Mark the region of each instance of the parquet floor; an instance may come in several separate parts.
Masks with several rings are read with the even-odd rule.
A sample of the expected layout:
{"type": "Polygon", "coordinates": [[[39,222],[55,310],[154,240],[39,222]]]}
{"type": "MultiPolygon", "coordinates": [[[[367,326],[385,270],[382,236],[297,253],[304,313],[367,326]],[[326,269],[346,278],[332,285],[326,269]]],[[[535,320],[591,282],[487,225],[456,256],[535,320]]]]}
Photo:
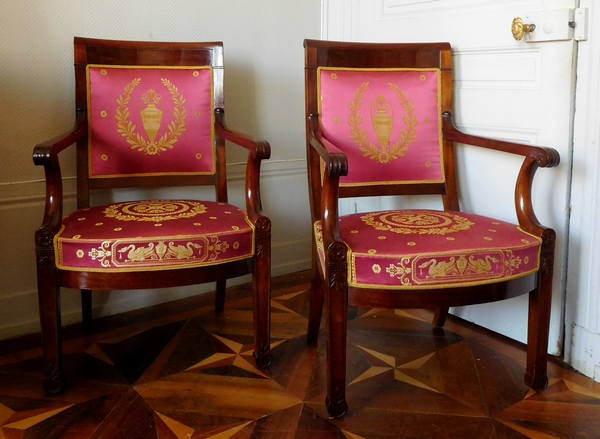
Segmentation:
{"type": "Polygon", "coordinates": [[[317,346],[307,346],[305,339],[309,284],[303,274],[273,281],[272,338],[273,364],[264,372],[253,367],[250,300],[247,287],[230,290],[225,313],[215,316],[208,295],[100,320],[93,336],[81,337],[78,327],[67,328],[64,359],[68,390],[58,396],[45,396],[41,390],[41,363],[37,337],[0,342],[0,439],[28,438],[242,439],[285,438],[306,439],[347,438],[600,438],[600,385],[554,362],[550,363],[550,386],[541,394],[531,393],[523,383],[524,355],[522,346],[451,317],[443,331],[433,332],[430,311],[359,310],[356,318],[349,323],[348,388],[349,413],[341,420],[328,420],[324,406],[324,336],[317,346]]]}

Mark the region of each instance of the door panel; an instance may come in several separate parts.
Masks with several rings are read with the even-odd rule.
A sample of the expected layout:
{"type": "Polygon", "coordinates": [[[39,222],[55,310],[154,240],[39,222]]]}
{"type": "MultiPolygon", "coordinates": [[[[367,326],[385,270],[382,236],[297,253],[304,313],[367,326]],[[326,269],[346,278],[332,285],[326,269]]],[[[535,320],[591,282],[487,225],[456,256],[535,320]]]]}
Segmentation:
{"type": "MultiPolygon", "coordinates": [[[[556,148],[562,156],[559,168],[538,170],[534,185],[534,205],[540,222],[555,229],[558,235],[555,262],[555,272],[549,353],[559,354],[561,349],[564,291],[565,287],[572,135],[575,42],[571,40],[534,43],[515,41],[511,33],[511,24],[514,17],[548,9],[575,8],[575,0],[375,0],[326,0],[323,18],[323,38],[333,40],[388,42],[449,41],[453,48],[455,100],[454,114],[457,125],[466,132],[507,140],[556,148]]],[[[457,152],[462,209],[515,222],[513,181],[523,160],[504,154],[462,146],[457,152]],[[511,182],[510,188],[497,189],[495,183],[504,180],[511,182]],[[491,160],[498,165],[493,168],[482,164],[491,160]]],[[[454,314],[521,341],[526,340],[527,296],[503,302],[452,309],[454,314]]],[[[364,210],[376,206],[390,208],[390,202],[378,203],[371,199],[365,202],[347,199],[341,207],[347,212],[364,210]]],[[[439,208],[439,201],[420,200],[417,204],[439,208]]]]}

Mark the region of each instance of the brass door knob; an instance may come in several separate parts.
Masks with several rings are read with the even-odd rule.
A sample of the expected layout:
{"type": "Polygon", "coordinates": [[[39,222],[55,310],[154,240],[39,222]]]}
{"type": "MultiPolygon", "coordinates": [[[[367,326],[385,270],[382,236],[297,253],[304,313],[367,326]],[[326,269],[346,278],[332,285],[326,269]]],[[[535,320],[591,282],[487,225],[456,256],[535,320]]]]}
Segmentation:
{"type": "Polygon", "coordinates": [[[511,28],[512,34],[515,40],[520,41],[526,33],[529,33],[534,31],[536,27],[535,24],[524,24],[522,19],[519,16],[513,19],[511,28]]]}

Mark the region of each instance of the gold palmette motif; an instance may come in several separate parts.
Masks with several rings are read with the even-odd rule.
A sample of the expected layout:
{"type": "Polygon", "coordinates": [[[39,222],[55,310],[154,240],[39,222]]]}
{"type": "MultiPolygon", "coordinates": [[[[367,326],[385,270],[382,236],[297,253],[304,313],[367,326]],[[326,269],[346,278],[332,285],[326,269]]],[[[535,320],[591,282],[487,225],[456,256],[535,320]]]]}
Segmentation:
{"type": "Polygon", "coordinates": [[[411,279],[412,271],[411,262],[411,258],[407,257],[401,259],[398,265],[391,264],[385,271],[392,277],[397,277],[399,280],[401,285],[406,286],[411,285],[411,279]]]}
{"type": "Polygon", "coordinates": [[[365,93],[369,86],[369,82],[364,82],[357,90],[354,98],[350,102],[348,107],[350,111],[348,122],[350,128],[350,136],[365,156],[384,164],[401,157],[408,150],[408,146],[416,139],[416,132],[417,120],[414,114],[414,104],[407,98],[405,93],[395,84],[389,82],[389,87],[397,96],[405,113],[403,117],[404,127],[399,133],[398,141],[389,146],[394,117],[390,102],[381,94],[371,103],[371,121],[379,141],[379,147],[369,140],[367,131],[361,127],[363,120],[359,112],[365,93]]]}
{"type": "Polygon", "coordinates": [[[117,99],[117,108],[115,117],[117,121],[117,131],[124,137],[132,149],[151,155],[156,155],[173,148],[178,139],[185,130],[185,120],[187,116],[184,106],[185,100],[176,87],[167,78],[161,78],[161,82],[168,90],[175,105],[173,112],[174,119],[169,124],[166,132],[159,140],[155,141],[162,119],[162,111],[156,108],[156,92],[151,89],[144,95],[149,107],[139,111],[148,137],[148,141],[135,131],[136,127],[129,119],[131,113],[128,106],[133,92],[140,83],[142,78],[135,78],[125,88],[123,93],[117,99]]]}
{"type": "Polygon", "coordinates": [[[104,241],[100,246],[100,247],[96,249],[92,249],[88,254],[93,261],[99,259],[102,267],[110,267],[110,259],[112,255],[112,251],[110,249],[110,242],[104,241]]]}

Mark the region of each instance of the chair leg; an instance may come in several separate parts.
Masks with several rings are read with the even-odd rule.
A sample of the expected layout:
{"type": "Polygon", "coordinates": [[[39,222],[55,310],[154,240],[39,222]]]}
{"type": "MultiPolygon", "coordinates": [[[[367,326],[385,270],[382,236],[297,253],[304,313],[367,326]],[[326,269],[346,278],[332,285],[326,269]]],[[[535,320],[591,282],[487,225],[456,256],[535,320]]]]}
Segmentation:
{"type": "Polygon", "coordinates": [[[536,289],[529,293],[529,308],[527,346],[527,354],[525,382],[530,388],[537,392],[546,388],[548,384],[547,371],[547,355],[551,308],[553,268],[551,257],[549,260],[542,257],[541,267],[538,277],[538,283],[536,289]]]}
{"type": "Polygon", "coordinates": [[[442,328],[444,325],[446,321],[448,314],[449,308],[447,307],[443,307],[445,308],[436,308],[435,311],[433,321],[433,325],[438,328],[442,328]]]}
{"type": "Polygon", "coordinates": [[[84,335],[89,335],[93,332],[92,327],[92,290],[82,289],[81,292],[82,314],[82,326],[84,335]]]}
{"type": "Polygon", "coordinates": [[[223,312],[225,304],[226,284],[226,280],[220,280],[216,282],[215,305],[215,312],[223,312]]]}
{"type": "Polygon", "coordinates": [[[266,368],[271,364],[272,360],[270,349],[270,313],[271,291],[271,224],[269,218],[263,217],[256,224],[257,239],[254,262],[253,287],[253,315],[255,347],[254,356],[257,368],[266,368]]]}
{"type": "Polygon", "coordinates": [[[64,376],[62,364],[61,310],[60,305],[60,291],[57,281],[53,255],[49,255],[38,252],[37,259],[38,296],[41,331],[43,364],[44,372],[43,389],[48,393],[53,394],[60,393],[64,388],[64,376]]]}
{"type": "Polygon", "coordinates": [[[320,262],[313,260],[316,258],[313,258],[312,280],[311,285],[309,318],[307,334],[307,343],[313,343],[317,341],[319,333],[324,299],[324,283],[318,266],[316,265],[320,262]]]}
{"type": "Polygon", "coordinates": [[[332,266],[328,270],[325,288],[326,294],[326,331],[327,395],[325,403],[330,418],[340,418],[347,412],[348,406],[346,400],[346,353],[348,309],[348,294],[346,252],[336,248],[335,243],[330,249],[328,259],[332,260],[332,266]]]}

